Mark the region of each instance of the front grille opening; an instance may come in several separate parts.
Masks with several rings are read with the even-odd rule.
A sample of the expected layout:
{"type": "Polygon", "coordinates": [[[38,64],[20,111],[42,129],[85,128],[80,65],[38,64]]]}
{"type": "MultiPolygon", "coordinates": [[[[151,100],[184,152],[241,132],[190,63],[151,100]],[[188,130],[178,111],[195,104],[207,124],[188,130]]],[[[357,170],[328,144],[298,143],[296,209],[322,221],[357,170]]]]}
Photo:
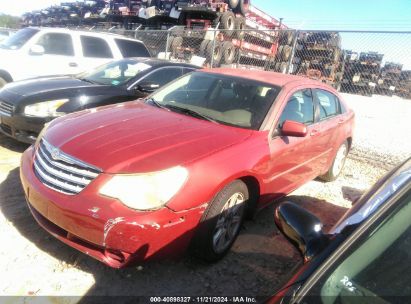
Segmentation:
{"type": "Polygon", "coordinates": [[[0,114],[7,116],[12,116],[12,115],[14,111],[14,105],[11,104],[3,101],[0,101],[0,114]]]}
{"type": "Polygon", "coordinates": [[[93,180],[97,177],[101,170],[92,166],[82,162],[61,151],[44,140],[42,140],[35,154],[34,167],[34,171],[38,179],[46,186],[56,191],[69,195],[74,195],[80,192],[93,180]]]}
{"type": "Polygon", "coordinates": [[[3,132],[9,135],[12,135],[12,131],[11,127],[5,124],[0,124],[0,127],[3,132]]]}

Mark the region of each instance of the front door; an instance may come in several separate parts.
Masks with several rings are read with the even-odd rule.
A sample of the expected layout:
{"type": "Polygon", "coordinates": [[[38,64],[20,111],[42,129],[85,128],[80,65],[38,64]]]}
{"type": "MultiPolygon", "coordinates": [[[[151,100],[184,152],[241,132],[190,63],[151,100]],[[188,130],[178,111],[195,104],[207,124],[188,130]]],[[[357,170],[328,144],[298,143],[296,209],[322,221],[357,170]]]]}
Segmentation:
{"type": "Polygon", "coordinates": [[[77,58],[74,48],[72,36],[68,33],[45,33],[38,38],[33,44],[41,46],[44,48],[44,54],[33,54],[29,53],[27,69],[29,70],[28,77],[33,77],[49,75],[66,74],[75,74],[80,72],[76,64],[77,58]]]}
{"type": "Polygon", "coordinates": [[[310,162],[315,155],[315,153],[312,147],[314,143],[311,138],[317,134],[316,131],[313,97],[310,89],[304,89],[295,92],[290,96],[277,124],[277,129],[270,143],[271,164],[270,167],[270,177],[268,181],[269,191],[277,196],[283,196],[296,188],[306,181],[315,177],[315,173],[311,169],[310,162]],[[281,136],[281,130],[282,126],[286,120],[299,122],[307,125],[308,133],[307,137],[299,137],[281,136]]]}

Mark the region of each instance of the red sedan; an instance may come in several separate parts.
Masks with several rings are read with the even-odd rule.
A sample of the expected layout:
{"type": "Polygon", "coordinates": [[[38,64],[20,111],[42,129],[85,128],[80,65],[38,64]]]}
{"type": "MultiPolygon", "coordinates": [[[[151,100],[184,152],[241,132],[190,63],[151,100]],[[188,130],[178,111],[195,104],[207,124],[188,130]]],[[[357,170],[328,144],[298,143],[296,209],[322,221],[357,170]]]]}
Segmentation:
{"type": "Polygon", "coordinates": [[[190,248],[195,254],[209,261],[217,260],[226,254],[237,237],[244,218],[269,203],[284,196],[303,184],[319,176],[328,181],[337,178],[341,171],[352,142],[354,115],[335,90],[324,84],[309,79],[269,72],[225,69],[216,69],[188,74],[159,90],[146,99],[74,113],[54,120],[40,135],[37,142],[22,155],[21,179],[31,212],[41,226],[63,242],[113,267],[123,267],[133,261],[173,256],[190,248]]]}

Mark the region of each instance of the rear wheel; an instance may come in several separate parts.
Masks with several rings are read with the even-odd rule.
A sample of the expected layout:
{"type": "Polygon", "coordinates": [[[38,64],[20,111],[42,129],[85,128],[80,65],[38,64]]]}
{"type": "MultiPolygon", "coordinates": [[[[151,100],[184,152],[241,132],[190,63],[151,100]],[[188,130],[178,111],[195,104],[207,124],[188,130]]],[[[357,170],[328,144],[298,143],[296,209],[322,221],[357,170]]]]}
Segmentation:
{"type": "Polygon", "coordinates": [[[219,260],[228,252],[237,237],[244,218],[246,204],[249,197],[248,189],[244,182],[236,180],[225,187],[219,192],[210,204],[204,215],[192,244],[193,253],[197,256],[210,262],[219,260]]]}
{"type": "Polygon", "coordinates": [[[199,51],[200,56],[205,57],[206,55],[206,53],[207,47],[210,42],[210,40],[203,40],[200,45],[200,53],[199,51]]]}
{"type": "Polygon", "coordinates": [[[222,50],[223,62],[226,64],[231,64],[234,62],[236,55],[236,49],[232,42],[227,41],[222,43],[222,50]]]}
{"type": "Polygon", "coordinates": [[[244,29],[246,29],[246,21],[244,17],[236,17],[235,19],[235,23],[236,35],[238,39],[243,39],[245,35],[245,33],[244,29]]]}
{"type": "Polygon", "coordinates": [[[348,143],[346,140],[339,148],[334,159],[332,164],[327,173],[319,177],[323,180],[328,182],[336,180],[341,173],[345,163],[349,148],[348,143]]]}
{"type": "Polygon", "coordinates": [[[224,29],[223,33],[230,37],[233,35],[235,28],[235,16],[232,12],[228,11],[229,12],[224,12],[222,16],[221,15],[220,24],[222,29],[224,29]]]}
{"type": "Polygon", "coordinates": [[[208,59],[210,63],[213,62],[213,67],[219,66],[222,56],[221,43],[218,41],[210,41],[207,46],[206,50],[206,54],[208,59]]]}

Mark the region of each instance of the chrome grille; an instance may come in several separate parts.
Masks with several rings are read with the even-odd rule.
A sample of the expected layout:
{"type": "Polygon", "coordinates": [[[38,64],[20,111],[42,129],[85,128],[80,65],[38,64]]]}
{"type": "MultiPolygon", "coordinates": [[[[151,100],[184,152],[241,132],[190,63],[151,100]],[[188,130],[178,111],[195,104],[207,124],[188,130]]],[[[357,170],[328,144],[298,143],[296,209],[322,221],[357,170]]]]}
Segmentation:
{"type": "Polygon", "coordinates": [[[56,191],[70,195],[75,195],[84,189],[90,182],[96,178],[101,171],[100,169],[85,163],[65,153],[53,146],[43,139],[40,143],[35,155],[34,166],[34,172],[41,182],[46,186],[56,191]]]}
{"type": "Polygon", "coordinates": [[[13,105],[3,101],[0,101],[0,114],[3,115],[8,116],[12,116],[12,115],[14,111],[14,107],[13,105]]]}

